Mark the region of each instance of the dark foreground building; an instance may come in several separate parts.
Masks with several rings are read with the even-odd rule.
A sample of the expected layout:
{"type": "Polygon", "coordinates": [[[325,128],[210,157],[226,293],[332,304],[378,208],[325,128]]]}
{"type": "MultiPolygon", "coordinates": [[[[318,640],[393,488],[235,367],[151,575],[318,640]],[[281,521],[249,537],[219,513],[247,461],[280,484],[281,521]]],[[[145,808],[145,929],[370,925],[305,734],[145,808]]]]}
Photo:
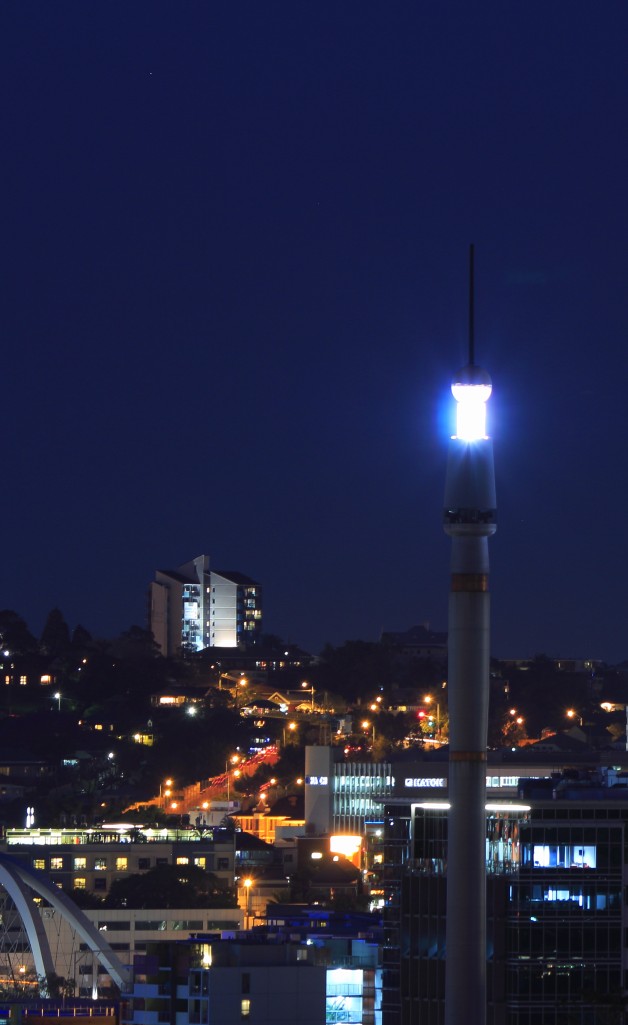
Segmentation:
{"type": "MultiPolygon", "coordinates": [[[[628,792],[626,780],[608,772],[566,774],[560,780],[523,780],[518,801],[487,805],[487,931],[488,1025],[609,1025],[626,1022],[625,1008],[628,1002],[628,792]]],[[[387,898],[383,988],[383,1025],[440,1025],[444,1022],[447,819],[446,802],[427,802],[385,805],[385,882],[387,898]]]]}

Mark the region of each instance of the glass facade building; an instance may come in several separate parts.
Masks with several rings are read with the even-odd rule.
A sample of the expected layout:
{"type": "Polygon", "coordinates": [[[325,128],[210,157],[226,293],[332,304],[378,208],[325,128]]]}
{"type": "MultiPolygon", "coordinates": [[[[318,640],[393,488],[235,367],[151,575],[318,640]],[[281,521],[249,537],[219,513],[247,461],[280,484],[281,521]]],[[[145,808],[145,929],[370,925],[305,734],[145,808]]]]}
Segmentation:
{"type": "MultiPolygon", "coordinates": [[[[524,787],[518,809],[487,805],[487,949],[488,1025],[599,1025],[625,1021],[627,997],[628,909],[628,790],[623,787],[594,791],[581,786],[535,799],[533,783],[524,787]]],[[[447,866],[447,810],[445,802],[390,803],[385,808],[385,848],[383,882],[386,897],[383,993],[384,1025],[441,1025],[444,1019],[446,870],[447,866]]]]}

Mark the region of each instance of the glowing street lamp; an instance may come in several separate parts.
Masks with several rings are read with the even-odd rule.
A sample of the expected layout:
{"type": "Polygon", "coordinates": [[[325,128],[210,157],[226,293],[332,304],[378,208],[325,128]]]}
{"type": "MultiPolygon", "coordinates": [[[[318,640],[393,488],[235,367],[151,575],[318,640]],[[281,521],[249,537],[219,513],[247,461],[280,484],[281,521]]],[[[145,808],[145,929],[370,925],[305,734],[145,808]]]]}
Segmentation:
{"type": "Polygon", "coordinates": [[[375,724],[371,724],[370,720],[363,720],[361,723],[361,727],[366,731],[372,727],[372,744],[376,743],[375,742],[375,724]]]}
{"type": "Polygon", "coordinates": [[[298,727],[296,722],[292,721],[282,728],[283,744],[285,747],[286,743],[286,729],[292,734],[293,738],[298,727]]]}
{"type": "Polygon", "coordinates": [[[236,712],[240,706],[240,700],[239,695],[242,694],[242,699],[244,702],[245,694],[245,689],[248,685],[248,681],[246,678],[242,678],[236,683],[235,694],[235,698],[236,712]]]}
{"type": "Polygon", "coordinates": [[[160,801],[160,805],[163,809],[165,805],[165,799],[172,795],[173,778],[166,778],[160,785],[159,797],[160,801]]]}
{"type": "Polygon", "coordinates": [[[569,709],[565,712],[567,717],[572,720],[577,719],[581,728],[583,724],[583,718],[575,709],[569,709]]]}
{"type": "MultiPolygon", "coordinates": [[[[440,703],[436,700],[436,731],[435,729],[436,738],[438,739],[440,735],[440,703]]],[[[433,695],[429,694],[424,696],[424,703],[428,705],[433,704],[434,700],[433,695]]]]}
{"type": "MultiPolygon", "coordinates": [[[[227,784],[227,801],[230,802],[230,778],[229,761],[234,767],[240,760],[240,756],[237,754],[233,754],[225,763],[225,772],[227,784]]],[[[238,770],[233,773],[235,777],[240,775],[240,771],[238,770]]]]}
{"type": "Polygon", "coordinates": [[[58,701],[58,710],[60,713],[61,709],[61,702],[62,696],[60,692],[55,692],[53,695],[54,699],[58,701]]]}

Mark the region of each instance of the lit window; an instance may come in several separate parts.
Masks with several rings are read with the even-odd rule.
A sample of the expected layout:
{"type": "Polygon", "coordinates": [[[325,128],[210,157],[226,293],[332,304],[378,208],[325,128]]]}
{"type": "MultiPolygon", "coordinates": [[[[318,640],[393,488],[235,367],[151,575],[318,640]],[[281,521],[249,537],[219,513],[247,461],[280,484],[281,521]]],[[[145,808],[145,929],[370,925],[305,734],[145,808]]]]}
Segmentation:
{"type": "Polygon", "coordinates": [[[241,1017],[245,1018],[250,1016],[250,1007],[251,1001],[247,998],[243,998],[241,1001],[241,1017]]]}
{"type": "Polygon", "coordinates": [[[51,857],[50,862],[50,866],[51,870],[55,870],[58,871],[63,869],[63,857],[55,856],[57,857],[51,857]]]}
{"type": "Polygon", "coordinates": [[[21,675],[20,678],[20,685],[27,685],[27,676],[25,675],[21,675]]]}
{"type": "Polygon", "coordinates": [[[45,870],[46,865],[44,859],[33,859],[33,868],[37,870],[45,870]]]}
{"type": "Polygon", "coordinates": [[[74,882],[74,889],[85,890],[86,888],[86,881],[85,877],[75,877],[74,882]]]}
{"type": "Polygon", "coordinates": [[[45,675],[42,675],[40,681],[42,685],[52,684],[52,676],[47,674],[43,674],[45,675]]]}
{"type": "Polygon", "coordinates": [[[5,675],[5,683],[6,685],[10,685],[11,679],[10,675],[5,675]]]}
{"type": "Polygon", "coordinates": [[[128,867],[128,857],[116,857],[116,870],[121,871],[125,871],[128,867]]]}
{"type": "Polygon", "coordinates": [[[197,857],[195,858],[194,859],[194,865],[204,869],[206,866],[206,858],[204,857],[197,857]]]}
{"type": "Polygon", "coordinates": [[[94,871],[102,871],[106,870],[107,866],[107,862],[106,858],[96,858],[94,862],[94,871]]]}
{"type": "Polygon", "coordinates": [[[87,867],[87,861],[86,857],[75,857],[73,861],[74,866],[74,870],[85,870],[87,867]]]}
{"type": "Polygon", "coordinates": [[[189,858],[187,857],[177,857],[176,860],[176,864],[179,865],[188,865],[189,863],[189,858]]]}

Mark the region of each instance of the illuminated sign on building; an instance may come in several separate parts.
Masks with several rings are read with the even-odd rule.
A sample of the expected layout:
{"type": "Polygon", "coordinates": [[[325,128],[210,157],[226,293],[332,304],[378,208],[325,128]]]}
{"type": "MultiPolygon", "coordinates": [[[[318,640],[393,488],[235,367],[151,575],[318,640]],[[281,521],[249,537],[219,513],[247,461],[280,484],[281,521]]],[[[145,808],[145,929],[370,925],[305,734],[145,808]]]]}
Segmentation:
{"type": "Polygon", "coordinates": [[[326,776],[306,776],[306,784],[316,786],[318,785],[323,786],[327,786],[329,782],[329,778],[326,776]]]}
{"type": "Polygon", "coordinates": [[[447,784],[447,780],[443,778],[405,778],[405,788],[444,788],[447,784]]]}
{"type": "MultiPolygon", "coordinates": [[[[445,778],[413,777],[404,779],[405,788],[440,788],[448,786],[445,778]]],[[[519,781],[519,776],[487,776],[486,784],[488,788],[516,788],[519,781]]]]}

